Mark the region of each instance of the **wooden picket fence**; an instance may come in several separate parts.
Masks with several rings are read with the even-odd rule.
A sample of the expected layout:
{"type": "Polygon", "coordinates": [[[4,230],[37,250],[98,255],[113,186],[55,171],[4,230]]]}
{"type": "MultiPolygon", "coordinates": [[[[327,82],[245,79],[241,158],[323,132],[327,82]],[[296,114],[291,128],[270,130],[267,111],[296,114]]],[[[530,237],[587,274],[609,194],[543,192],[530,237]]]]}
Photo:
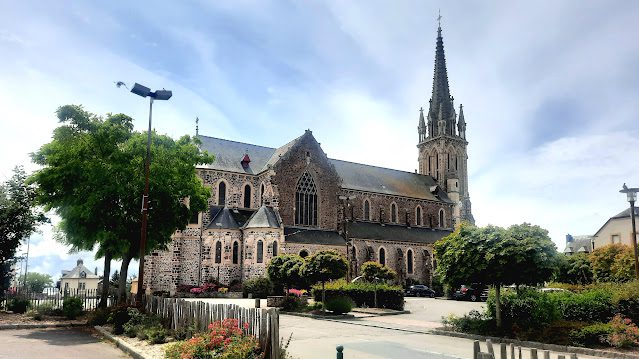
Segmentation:
{"type": "MultiPolygon", "coordinates": [[[[95,309],[98,305],[100,301],[100,291],[93,289],[82,290],[74,289],[60,290],[56,288],[48,288],[41,292],[35,292],[27,290],[17,289],[10,291],[6,291],[4,295],[0,295],[0,309],[7,309],[10,301],[15,298],[25,299],[30,302],[30,308],[36,309],[43,306],[55,308],[61,308],[63,303],[64,299],[71,297],[76,297],[81,299],[83,303],[83,309],[88,310],[95,309]]],[[[109,295],[107,299],[108,306],[114,303],[114,295],[109,295]]]]}
{"type": "MultiPolygon", "coordinates": [[[[500,352],[498,355],[494,350],[493,345],[490,339],[486,339],[486,348],[487,352],[481,352],[480,341],[474,341],[473,354],[473,359],[522,359],[522,346],[516,346],[512,343],[507,346],[504,342],[499,345],[500,352]]],[[[542,350],[538,352],[538,350],[534,348],[523,348],[523,352],[529,351],[529,359],[550,359],[550,351],[546,350],[542,350]]],[[[557,359],[578,359],[576,353],[571,353],[569,354],[558,354],[557,359]]]]}
{"type": "Polygon", "coordinates": [[[188,301],[178,298],[168,298],[153,296],[147,296],[145,306],[147,311],[162,317],[168,321],[171,329],[179,329],[196,332],[202,332],[206,331],[210,323],[230,318],[238,320],[240,326],[246,334],[254,336],[259,342],[261,348],[266,354],[267,359],[280,359],[279,326],[279,313],[277,309],[246,308],[233,304],[217,304],[200,301],[188,301]],[[248,323],[248,328],[244,329],[244,323],[248,323]]]}

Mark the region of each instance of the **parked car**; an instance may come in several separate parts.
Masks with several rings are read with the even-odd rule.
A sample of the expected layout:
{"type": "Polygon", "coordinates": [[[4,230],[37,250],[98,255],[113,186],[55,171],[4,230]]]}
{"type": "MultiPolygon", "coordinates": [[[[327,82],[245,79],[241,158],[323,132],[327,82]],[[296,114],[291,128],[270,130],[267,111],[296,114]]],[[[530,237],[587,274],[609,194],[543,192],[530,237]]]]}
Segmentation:
{"type": "Polygon", "coordinates": [[[549,288],[543,287],[545,288],[540,288],[539,291],[547,293],[555,292],[559,292],[570,293],[570,291],[560,288],[549,288]]]}
{"type": "Polygon", "coordinates": [[[484,285],[475,283],[470,285],[462,285],[454,294],[454,300],[469,300],[474,302],[479,301],[486,301],[488,297],[488,287],[484,285]]]}
{"type": "Polygon", "coordinates": [[[428,287],[424,285],[411,285],[406,291],[405,295],[408,296],[428,297],[433,298],[435,297],[435,291],[428,287]]]}

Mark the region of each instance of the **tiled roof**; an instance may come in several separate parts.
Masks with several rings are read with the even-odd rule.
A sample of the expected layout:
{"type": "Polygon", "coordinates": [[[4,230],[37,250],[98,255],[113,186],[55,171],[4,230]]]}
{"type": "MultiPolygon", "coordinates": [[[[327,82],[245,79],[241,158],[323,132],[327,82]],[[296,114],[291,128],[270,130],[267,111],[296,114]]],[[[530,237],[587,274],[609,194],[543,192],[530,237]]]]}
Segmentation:
{"type": "Polygon", "coordinates": [[[312,244],[329,245],[345,245],[345,240],[335,231],[320,230],[294,227],[285,227],[284,230],[285,238],[285,242],[290,243],[312,244]]]}
{"type": "Polygon", "coordinates": [[[100,277],[96,275],[82,264],[80,264],[76,266],[76,267],[69,271],[62,271],[63,275],[61,279],[68,279],[83,278],[81,275],[80,275],[83,271],[86,275],[84,278],[98,278],[100,277]],[[67,272],[66,274],[63,272],[67,272]]]}
{"type": "MultiPolygon", "coordinates": [[[[626,209],[622,211],[616,215],[610,218],[614,219],[630,217],[630,208],[626,208],[626,209]]],[[[635,207],[635,216],[639,216],[639,207],[635,207]]]]}
{"type": "Polygon", "coordinates": [[[240,227],[228,208],[229,207],[224,207],[223,209],[219,210],[207,228],[210,229],[237,229],[240,227]]]}
{"type": "Polygon", "coordinates": [[[451,230],[436,229],[417,227],[408,227],[400,225],[396,225],[367,222],[354,222],[349,225],[349,235],[351,238],[384,240],[389,241],[412,242],[416,243],[429,244],[434,243],[438,240],[450,234],[451,230]]]}
{"type": "Polygon", "coordinates": [[[246,224],[244,228],[280,228],[281,221],[276,211],[272,207],[268,207],[263,205],[253,214],[246,224]]]}
{"type": "Polygon", "coordinates": [[[242,227],[255,212],[257,210],[251,209],[227,209],[228,213],[224,218],[221,217],[217,219],[225,207],[215,205],[210,207],[210,218],[214,218],[207,227],[207,229],[226,228],[226,229],[233,228],[237,228],[242,227]],[[234,227],[232,223],[229,223],[228,214],[235,222],[238,227],[234,227]],[[220,223],[220,226],[217,226],[217,223],[220,223]]]}

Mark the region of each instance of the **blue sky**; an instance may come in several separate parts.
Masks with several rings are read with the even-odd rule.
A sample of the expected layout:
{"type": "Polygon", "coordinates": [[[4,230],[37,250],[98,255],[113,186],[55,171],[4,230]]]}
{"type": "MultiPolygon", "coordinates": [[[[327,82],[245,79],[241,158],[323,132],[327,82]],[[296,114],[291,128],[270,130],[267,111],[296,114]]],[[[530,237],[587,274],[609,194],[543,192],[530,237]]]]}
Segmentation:
{"type": "MultiPolygon", "coordinates": [[[[155,105],[154,129],[175,136],[194,133],[196,116],[200,118],[200,134],[277,147],[310,128],[329,157],[411,171],[417,168],[417,132],[418,108],[427,105],[431,87],[438,12],[440,8],[451,91],[457,104],[462,103],[468,125],[470,192],[477,224],[508,225],[528,221],[548,229],[561,251],[565,234],[592,234],[610,217],[627,206],[618,191],[624,182],[639,187],[639,164],[632,150],[639,147],[639,43],[639,3],[624,1],[455,2],[381,1],[275,2],[259,1],[15,2],[0,0],[0,141],[3,154],[0,159],[0,179],[7,179],[15,165],[22,164],[33,171],[28,155],[48,141],[57,124],[53,111],[63,104],[81,104],[94,113],[121,112],[135,117],[137,130],[145,129],[147,102],[113,85],[115,81],[139,82],[151,87],[173,89],[173,99],[155,105]]],[[[53,240],[50,226],[32,237],[30,268],[55,275],[73,266],[78,255],[92,268],[91,253],[68,254],[68,249],[53,240]]]]}

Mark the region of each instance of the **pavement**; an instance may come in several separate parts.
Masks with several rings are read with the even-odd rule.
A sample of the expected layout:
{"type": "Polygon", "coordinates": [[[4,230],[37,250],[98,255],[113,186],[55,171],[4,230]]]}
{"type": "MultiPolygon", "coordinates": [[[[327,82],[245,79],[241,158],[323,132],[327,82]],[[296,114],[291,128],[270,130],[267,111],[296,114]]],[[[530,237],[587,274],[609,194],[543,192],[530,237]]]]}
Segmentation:
{"type": "Polygon", "coordinates": [[[113,345],[102,340],[92,328],[67,328],[33,329],[5,330],[0,331],[0,358],[42,358],[53,359],[86,358],[96,359],[109,358],[131,358],[113,345]]]}

